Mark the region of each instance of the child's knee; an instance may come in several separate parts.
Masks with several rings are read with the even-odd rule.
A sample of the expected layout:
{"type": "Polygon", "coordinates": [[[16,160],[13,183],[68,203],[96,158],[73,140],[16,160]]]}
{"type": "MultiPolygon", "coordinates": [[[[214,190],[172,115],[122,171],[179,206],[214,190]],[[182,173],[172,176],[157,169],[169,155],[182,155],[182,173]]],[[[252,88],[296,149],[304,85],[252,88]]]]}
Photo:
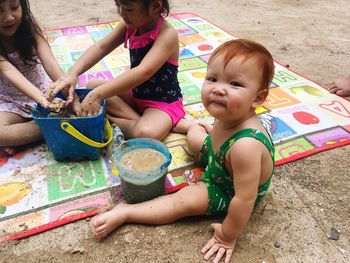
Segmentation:
{"type": "Polygon", "coordinates": [[[146,138],[150,138],[158,140],[162,140],[167,134],[170,131],[166,131],[163,129],[159,128],[155,128],[154,124],[144,124],[140,125],[136,125],[134,132],[134,137],[136,138],[140,138],[142,137],[146,138]]]}
{"type": "Polygon", "coordinates": [[[106,80],[96,79],[90,79],[86,84],[86,88],[95,88],[107,82],[106,80]]]}

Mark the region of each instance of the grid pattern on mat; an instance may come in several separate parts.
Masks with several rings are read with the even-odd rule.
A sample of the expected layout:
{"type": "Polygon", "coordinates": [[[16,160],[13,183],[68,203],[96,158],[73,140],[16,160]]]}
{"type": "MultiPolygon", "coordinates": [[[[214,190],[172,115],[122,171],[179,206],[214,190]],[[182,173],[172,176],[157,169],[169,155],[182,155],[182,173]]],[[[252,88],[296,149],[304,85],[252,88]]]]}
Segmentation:
{"type": "MultiPolygon", "coordinates": [[[[102,158],[96,161],[89,161],[70,163],[57,163],[44,144],[21,152],[10,158],[0,156],[0,241],[21,238],[79,219],[96,214],[97,209],[113,204],[121,195],[119,178],[113,174],[109,158],[102,158]]],[[[276,150],[276,160],[278,165],[304,157],[317,152],[348,144],[350,140],[350,102],[343,98],[330,94],[318,84],[301,76],[275,62],[275,74],[268,99],[257,111],[272,136],[276,150]]],[[[195,121],[203,121],[211,123],[213,120],[201,104],[200,93],[206,70],[207,61],[214,49],[224,42],[235,37],[208,21],[194,14],[183,13],[171,15],[168,20],[178,32],[180,44],[179,80],[184,97],[184,101],[188,119],[195,121]]],[[[67,71],[71,66],[90,45],[104,37],[116,27],[119,22],[113,22],[54,29],[46,31],[51,48],[63,70],[67,71]]],[[[184,135],[170,134],[164,141],[172,153],[173,157],[166,183],[167,192],[172,192],[197,180],[201,173],[201,168],[194,165],[184,135]]],[[[90,70],[79,77],[79,86],[84,87],[89,79],[96,78],[110,80],[129,69],[129,55],[126,49],[119,47],[90,70]]]]}

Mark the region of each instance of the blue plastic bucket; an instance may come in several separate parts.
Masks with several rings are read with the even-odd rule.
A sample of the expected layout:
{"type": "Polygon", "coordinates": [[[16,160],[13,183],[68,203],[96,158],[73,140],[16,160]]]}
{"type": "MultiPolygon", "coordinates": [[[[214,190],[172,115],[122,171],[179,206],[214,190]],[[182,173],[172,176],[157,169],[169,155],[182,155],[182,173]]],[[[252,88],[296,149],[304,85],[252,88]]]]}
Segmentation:
{"type": "MultiPolygon", "coordinates": [[[[61,161],[66,161],[95,160],[100,157],[100,147],[106,146],[106,137],[109,137],[110,133],[110,125],[105,121],[106,109],[106,102],[105,99],[102,103],[102,108],[97,116],[68,118],[52,117],[48,117],[49,111],[39,105],[35,108],[42,113],[44,117],[32,116],[38,126],[49,148],[53,153],[56,160],[61,161]]],[[[90,89],[76,89],[76,93],[81,100],[92,90],[90,89]]]]}
{"type": "Polygon", "coordinates": [[[123,193],[124,200],[129,203],[137,203],[149,200],[164,194],[165,190],[165,181],[168,167],[171,162],[172,157],[166,146],[162,142],[148,138],[138,138],[125,141],[113,150],[113,158],[121,180],[121,186],[123,193]],[[120,162],[123,156],[127,153],[137,149],[150,149],[158,151],[165,157],[165,161],[157,169],[141,171],[129,170],[122,166],[120,162]]]}

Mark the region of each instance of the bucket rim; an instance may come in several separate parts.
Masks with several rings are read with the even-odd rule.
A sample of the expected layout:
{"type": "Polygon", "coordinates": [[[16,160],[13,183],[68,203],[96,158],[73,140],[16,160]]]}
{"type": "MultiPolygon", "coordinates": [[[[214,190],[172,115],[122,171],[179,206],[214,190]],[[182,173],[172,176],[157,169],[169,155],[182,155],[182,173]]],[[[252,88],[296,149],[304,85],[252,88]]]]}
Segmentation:
{"type": "MultiPolygon", "coordinates": [[[[166,159],[162,165],[158,168],[150,170],[147,170],[147,173],[151,174],[166,170],[167,168],[170,164],[172,160],[172,156],[167,146],[163,143],[161,141],[150,138],[136,138],[134,139],[127,140],[123,142],[114,150],[129,146],[143,146],[145,147],[140,147],[140,149],[145,148],[149,148],[153,149],[157,151],[157,150],[152,147],[146,147],[148,146],[152,146],[156,145],[164,149],[166,153],[158,151],[163,155],[166,159]]],[[[116,160],[114,160],[116,165],[118,169],[122,169],[133,174],[134,175],[130,177],[134,179],[139,179],[143,178],[144,180],[144,177],[140,177],[145,174],[145,171],[140,171],[130,170],[120,166],[116,160]]],[[[119,174],[120,177],[124,177],[120,172],[119,174]]],[[[161,177],[162,175],[158,176],[161,177]]]]}
{"type": "MultiPolygon", "coordinates": [[[[32,118],[37,122],[50,121],[59,121],[74,122],[78,120],[84,120],[88,121],[94,119],[103,117],[104,119],[106,112],[106,106],[107,102],[104,98],[101,103],[101,108],[97,115],[91,116],[68,117],[49,117],[48,114],[50,112],[38,103],[36,105],[35,110],[39,111],[39,112],[45,116],[40,117],[35,114],[32,114],[32,118]]],[[[88,88],[75,88],[75,93],[78,97],[85,98],[88,93],[94,89],[88,88]]],[[[64,98],[63,94],[61,92],[57,93],[55,97],[62,98],[64,98]]]]}

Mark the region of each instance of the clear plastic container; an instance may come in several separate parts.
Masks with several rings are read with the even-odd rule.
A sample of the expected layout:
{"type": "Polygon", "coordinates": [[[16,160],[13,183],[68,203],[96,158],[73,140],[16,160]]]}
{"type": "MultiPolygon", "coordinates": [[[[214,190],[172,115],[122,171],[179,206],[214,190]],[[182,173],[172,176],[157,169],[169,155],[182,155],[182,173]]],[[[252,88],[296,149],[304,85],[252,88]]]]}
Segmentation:
{"type": "Polygon", "coordinates": [[[125,141],[119,146],[113,150],[113,158],[117,168],[121,181],[121,186],[123,193],[124,200],[129,203],[137,203],[149,200],[164,194],[165,190],[165,181],[168,167],[171,162],[172,157],[166,146],[162,142],[148,138],[138,138],[125,141]],[[158,151],[165,157],[165,161],[157,169],[141,171],[129,170],[122,166],[120,162],[123,156],[127,153],[137,149],[150,149],[158,151]]]}

